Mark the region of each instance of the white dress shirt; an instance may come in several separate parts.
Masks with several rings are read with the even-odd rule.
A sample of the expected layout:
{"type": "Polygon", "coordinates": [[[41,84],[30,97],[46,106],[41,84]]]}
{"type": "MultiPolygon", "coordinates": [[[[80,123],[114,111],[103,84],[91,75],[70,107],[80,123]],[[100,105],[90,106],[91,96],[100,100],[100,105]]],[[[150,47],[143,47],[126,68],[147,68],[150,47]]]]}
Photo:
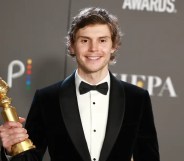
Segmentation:
{"type": "Polygon", "coordinates": [[[92,161],[98,161],[99,159],[101,150],[105,136],[108,116],[109,100],[110,79],[110,76],[108,72],[107,76],[104,79],[97,84],[96,85],[106,82],[108,83],[108,90],[107,95],[104,95],[95,90],[90,90],[92,91],[80,95],[79,90],[79,86],[81,82],[82,81],[86,83],[91,84],[84,80],[78,75],[78,71],[76,71],[75,77],[76,91],[78,104],[80,116],[84,133],[88,148],[91,158],[92,161]]]}

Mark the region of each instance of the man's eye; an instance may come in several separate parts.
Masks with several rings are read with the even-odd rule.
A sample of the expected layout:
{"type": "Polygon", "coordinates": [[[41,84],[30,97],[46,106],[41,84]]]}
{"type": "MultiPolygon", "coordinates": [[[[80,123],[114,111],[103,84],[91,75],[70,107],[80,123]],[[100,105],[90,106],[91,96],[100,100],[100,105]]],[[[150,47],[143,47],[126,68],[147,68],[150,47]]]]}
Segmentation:
{"type": "Polygon", "coordinates": [[[104,39],[101,39],[100,42],[102,43],[104,43],[108,40],[104,39]]]}
{"type": "Polygon", "coordinates": [[[83,43],[87,43],[89,41],[86,39],[82,39],[81,42],[83,43]]]}

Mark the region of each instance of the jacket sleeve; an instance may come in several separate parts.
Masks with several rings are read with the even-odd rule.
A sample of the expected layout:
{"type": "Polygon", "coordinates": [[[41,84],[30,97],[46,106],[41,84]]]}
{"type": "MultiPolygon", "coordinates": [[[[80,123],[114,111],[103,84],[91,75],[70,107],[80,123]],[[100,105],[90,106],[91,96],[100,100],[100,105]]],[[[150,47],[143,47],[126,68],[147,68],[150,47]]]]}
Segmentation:
{"type": "Polygon", "coordinates": [[[142,114],[140,124],[138,131],[137,141],[136,142],[133,154],[134,161],[160,161],[159,153],[159,149],[158,144],[157,135],[155,127],[153,114],[151,102],[150,97],[147,91],[143,99],[142,108],[142,114]]]}

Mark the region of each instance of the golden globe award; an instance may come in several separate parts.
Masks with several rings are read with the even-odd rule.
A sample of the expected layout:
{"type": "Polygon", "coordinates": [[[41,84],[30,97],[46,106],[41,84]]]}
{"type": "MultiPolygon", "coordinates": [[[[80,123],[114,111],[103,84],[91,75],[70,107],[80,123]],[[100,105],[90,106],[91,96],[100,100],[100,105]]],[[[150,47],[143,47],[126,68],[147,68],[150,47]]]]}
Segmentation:
{"type": "MultiPolygon", "coordinates": [[[[15,107],[12,107],[11,104],[11,98],[7,97],[7,93],[9,88],[7,83],[0,77],[0,107],[2,107],[3,108],[2,113],[1,112],[4,121],[6,122],[11,121],[18,122],[19,120],[19,118],[16,111],[15,107]]],[[[14,156],[28,150],[35,148],[35,147],[30,139],[27,139],[23,141],[12,146],[12,154],[10,155],[14,156]]]]}

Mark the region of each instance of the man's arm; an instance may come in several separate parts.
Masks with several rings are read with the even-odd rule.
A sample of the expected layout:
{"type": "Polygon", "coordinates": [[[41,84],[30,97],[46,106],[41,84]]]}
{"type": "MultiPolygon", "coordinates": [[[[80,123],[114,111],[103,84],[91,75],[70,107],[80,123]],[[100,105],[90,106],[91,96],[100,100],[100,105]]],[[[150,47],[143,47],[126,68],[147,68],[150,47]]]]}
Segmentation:
{"type": "MultiPolygon", "coordinates": [[[[26,125],[25,124],[26,131],[22,126],[22,124],[14,122],[8,122],[1,126],[0,129],[0,138],[3,143],[3,149],[6,149],[7,152],[11,154],[11,146],[23,140],[28,137],[27,132],[29,135],[29,137],[32,141],[36,148],[22,153],[11,158],[11,161],[41,161],[46,150],[47,144],[47,140],[45,136],[45,131],[42,120],[41,115],[41,107],[38,92],[36,92],[32,105],[27,118],[26,125]],[[11,134],[11,137],[6,136],[7,132],[11,134]],[[12,126],[13,128],[10,127],[12,126]],[[24,135],[23,133],[24,130],[24,135]]],[[[7,157],[4,150],[3,151],[2,149],[1,154],[2,161],[7,161],[7,157]]]]}

